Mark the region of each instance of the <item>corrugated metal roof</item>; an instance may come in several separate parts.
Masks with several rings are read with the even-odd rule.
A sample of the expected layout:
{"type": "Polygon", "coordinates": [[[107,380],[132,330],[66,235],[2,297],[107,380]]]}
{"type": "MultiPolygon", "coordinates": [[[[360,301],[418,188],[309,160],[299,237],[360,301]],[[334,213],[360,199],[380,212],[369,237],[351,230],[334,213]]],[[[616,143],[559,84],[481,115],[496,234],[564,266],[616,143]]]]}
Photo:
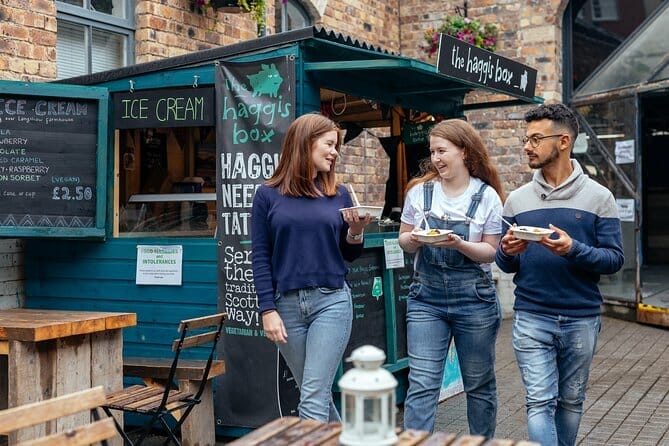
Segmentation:
{"type": "Polygon", "coordinates": [[[203,50],[169,58],[96,73],[55,81],[62,83],[90,85],[163,70],[190,67],[208,63],[217,60],[227,59],[244,54],[259,52],[273,48],[294,44],[312,38],[316,38],[360,49],[391,55],[396,55],[381,48],[336,32],[320,27],[309,27],[258,38],[229,45],[203,50]]]}

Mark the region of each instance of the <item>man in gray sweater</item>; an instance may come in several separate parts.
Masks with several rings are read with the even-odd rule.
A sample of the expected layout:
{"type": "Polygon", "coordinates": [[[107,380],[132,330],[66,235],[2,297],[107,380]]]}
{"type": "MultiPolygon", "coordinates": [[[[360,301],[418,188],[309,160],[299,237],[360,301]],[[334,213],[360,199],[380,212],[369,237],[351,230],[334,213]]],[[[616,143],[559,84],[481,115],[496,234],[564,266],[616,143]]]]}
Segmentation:
{"type": "Polygon", "coordinates": [[[613,274],[622,267],[624,260],[620,222],[615,201],[610,191],[585,175],[577,161],[569,157],[578,132],[578,123],[572,111],[562,104],[540,105],[526,114],[527,130],[523,140],[530,167],[536,169],[532,181],[512,192],[504,205],[503,215],[510,223],[550,229],[554,232],[535,242],[517,238],[508,226],[496,253],[496,263],[503,272],[514,273],[515,295],[513,329],[513,345],[526,392],[529,439],[545,446],[575,444],[581,417],[589,371],[599,332],[602,297],[598,288],[600,274],[613,274]]]}

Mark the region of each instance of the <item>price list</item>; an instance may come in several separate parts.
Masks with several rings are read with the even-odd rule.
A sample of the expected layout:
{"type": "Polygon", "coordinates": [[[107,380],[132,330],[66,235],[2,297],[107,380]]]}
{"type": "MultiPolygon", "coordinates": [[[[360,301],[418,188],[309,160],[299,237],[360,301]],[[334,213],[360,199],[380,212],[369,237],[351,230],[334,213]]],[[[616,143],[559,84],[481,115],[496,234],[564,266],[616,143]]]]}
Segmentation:
{"type": "Polygon", "coordinates": [[[0,197],[0,226],[43,227],[94,227],[96,208],[97,114],[97,102],[78,99],[63,99],[47,97],[0,95],[0,197]]]}

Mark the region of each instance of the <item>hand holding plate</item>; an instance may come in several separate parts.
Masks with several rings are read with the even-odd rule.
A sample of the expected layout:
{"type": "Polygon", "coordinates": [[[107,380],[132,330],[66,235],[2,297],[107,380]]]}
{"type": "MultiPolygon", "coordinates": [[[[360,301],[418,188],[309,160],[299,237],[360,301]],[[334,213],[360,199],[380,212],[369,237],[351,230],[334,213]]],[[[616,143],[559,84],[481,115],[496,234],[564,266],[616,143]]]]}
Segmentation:
{"type": "Polygon", "coordinates": [[[556,255],[563,256],[570,252],[573,245],[573,241],[569,234],[557,227],[549,223],[549,228],[555,232],[559,237],[556,239],[552,239],[549,237],[544,237],[538,242],[544,246],[556,255]]]}

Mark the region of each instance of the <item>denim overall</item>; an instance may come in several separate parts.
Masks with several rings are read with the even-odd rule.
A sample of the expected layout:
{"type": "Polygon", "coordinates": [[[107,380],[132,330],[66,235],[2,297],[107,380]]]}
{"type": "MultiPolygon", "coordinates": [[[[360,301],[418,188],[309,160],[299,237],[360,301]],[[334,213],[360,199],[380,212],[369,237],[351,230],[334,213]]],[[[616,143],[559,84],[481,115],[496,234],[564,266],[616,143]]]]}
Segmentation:
{"type": "MultiPolygon", "coordinates": [[[[433,267],[438,269],[447,268],[469,271],[484,272],[479,264],[466,257],[458,251],[454,249],[424,245],[421,249],[416,270],[425,274],[430,274],[433,267]]],[[[444,219],[432,216],[428,216],[429,227],[433,229],[450,229],[462,239],[468,242],[470,221],[472,220],[482,199],[483,194],[487,184],[483,183],[476,194],[472,195],[471,202],[465,220],[457,220],[449,218],[444,219]]],[[[434,182],[428,182],[424,184],[424,215],[428,215],[431,208],[434,186],[434,182]]]]}
{"type": "MultiPolygon", "coordinates": [[[[497,404],[495,373],[495,342],[501,321],[501,312],[491,274],[483,270],[480,265],[453,249],[423,245],[420,249],[407,304],[407,341],[409,357],[409,388],[405,402],[404,429],[433,430],[440,389],[450,344],[454,339],[467,400],[467,415],[471,434],[493,437],[495,431],[497,404]]],[[[480,203],[486,185],[484,184],[473,196],[465,220],[445,219],[427,216],[430,228],[451,229],[464,240],[468,240],[470,223],[480,203]]],[[[424,183],[424,207],[426,216],[432,204],[433,182],[424,183]]]]}

